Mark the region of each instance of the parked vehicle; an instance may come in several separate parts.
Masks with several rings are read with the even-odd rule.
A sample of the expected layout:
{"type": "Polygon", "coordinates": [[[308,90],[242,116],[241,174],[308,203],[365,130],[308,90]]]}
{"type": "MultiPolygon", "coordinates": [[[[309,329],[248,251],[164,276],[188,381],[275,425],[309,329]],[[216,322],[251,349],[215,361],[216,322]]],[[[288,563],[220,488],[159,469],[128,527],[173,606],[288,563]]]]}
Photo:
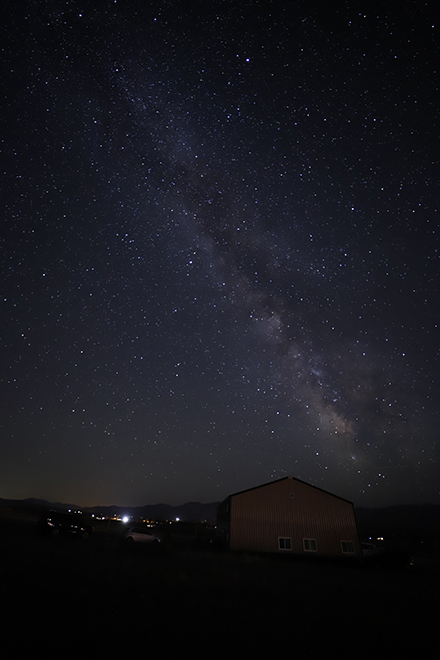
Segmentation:
{"type": "Polygon", "coordinates": [[[50,511],[41,517],[37,524],[38,531],[54,538],[61,536],[75,536],[84,540],[88,539],[90,535],[93,531],[93,527],[87,523],[81,515],[72,513],[55,511],[50,511]]]}
{"type": "Polygon", "coordinates": [[[368,558],[373,557],[379,554],[380,550],[374,543],[370,542],[362,542],[361,545],[362,556],[368,558]]]}
{"type": "Polygon", "coordinates": [[[126,545],[137,544],[150,544],[151,546],[158,547],[162,540],[161,538],[152,534],[148,529],[135,527],[131,527],[124,533],[122,539],[126,545]]]}
{"type": "Polygon", "coordinates": [[[390,568],[408,570],[414,568],[414,554],[410,549],[396,545],[388,545],[384,544],[377,546],[373,543],[369,542],[362,542],[361,546],[364,564],[373,568],[390,568]]]}

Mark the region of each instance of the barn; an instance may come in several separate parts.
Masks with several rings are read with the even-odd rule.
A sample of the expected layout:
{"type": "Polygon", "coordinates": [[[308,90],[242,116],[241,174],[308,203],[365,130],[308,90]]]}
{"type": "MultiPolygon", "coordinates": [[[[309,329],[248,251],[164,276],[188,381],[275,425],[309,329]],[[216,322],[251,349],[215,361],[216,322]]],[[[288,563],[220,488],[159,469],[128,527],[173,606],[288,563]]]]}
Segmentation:
{"type": "Polygon", "coordinates": [[[293,553],[307,555],[338,556],[356,557],[361,555],[360,546],[352,502],[295,478],[289,476],[284,478],[230,495],[219,505],[217,515],[217,528],[220,539],[227,548],[234,550],[262,552],[293,553]]]}

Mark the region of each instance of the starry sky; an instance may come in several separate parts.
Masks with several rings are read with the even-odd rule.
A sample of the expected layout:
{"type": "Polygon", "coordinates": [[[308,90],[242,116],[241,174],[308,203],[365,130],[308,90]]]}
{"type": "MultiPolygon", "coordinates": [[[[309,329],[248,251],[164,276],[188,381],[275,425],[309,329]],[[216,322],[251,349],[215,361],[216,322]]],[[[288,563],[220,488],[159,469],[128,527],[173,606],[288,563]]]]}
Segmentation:
{"type": "Polygon", "coordinates": [[[6,2],[0,32],[2,76],[2,169],[0,419],[0,497],[36,497],[85,505],[214,502],[240,490],[290,475],[354,501],[356,507],[439,501],[439,154],[438,33],[433,2],[328,2],[325,10],[314,2],[96,1],[37,1],[24,3],[6,2]]]}

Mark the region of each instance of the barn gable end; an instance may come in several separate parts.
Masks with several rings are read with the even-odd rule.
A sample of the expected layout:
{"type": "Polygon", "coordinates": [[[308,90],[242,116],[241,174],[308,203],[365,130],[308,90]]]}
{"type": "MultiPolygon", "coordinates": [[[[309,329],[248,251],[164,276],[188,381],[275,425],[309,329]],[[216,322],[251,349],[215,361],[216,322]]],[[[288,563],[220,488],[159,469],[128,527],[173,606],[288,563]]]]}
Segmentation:
{"type": "Polygon", "coordinates": [[[360,546],[352,503],[346,500],[292,477],[288,477],[231,495],[219,505],[217,525],[220,533],[226,545],[233,550],[264,552],[278,552],[315,555],[340,556],[360,556],[360,546]]]}

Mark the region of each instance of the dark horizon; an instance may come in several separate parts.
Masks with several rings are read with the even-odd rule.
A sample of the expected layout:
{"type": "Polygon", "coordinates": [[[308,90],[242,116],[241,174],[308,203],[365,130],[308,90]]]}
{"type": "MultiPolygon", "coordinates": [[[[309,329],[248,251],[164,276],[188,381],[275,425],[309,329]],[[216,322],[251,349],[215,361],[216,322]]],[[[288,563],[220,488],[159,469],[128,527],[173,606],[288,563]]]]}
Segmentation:
{"type": "MultiPolygon", "coordinates": [[[[82,507],[74,503],[50,502],[36,498],[24,500],[7,500],[0,498],[1,514],[9,519],[13,512],[34,516],[34,521],[49,509],[61,510],[72,509],[81,511],[85,516],[102,514],[106,516],[133,516],[135,521],[145,517],[161,522],[179,519],[179,524],[201,524],[216,525],[217,513],[220,502],[203,503],[199,502],[188,502],[182,505],[169,505],[165,503],[147,504],[135,507],[127,505],[93,505],[89,507],[82,507]]],[[[404,542],[426,542],[425,550],[437,539],[440,522],[440,504],[402,504],[383,507],[357,507],[354,503],[354,513],[360,538],[364,540],[371,538],[383,538],[386,544],[404,542]]]]}
{"type": "MultiPolygon", "coordinates": [[[[210,501],[203,501],[199,499],[192,500],[177,504],[173,504],[163,501],[159,501],[133,505],[125,503],[121,504],[111,503],[113,504],[82,504],[77,501],[62,501],[56,498],[49,500],[45,498],[36,497],[32,496],[24,498],[8,498],[0,495],[0,502],[21,503],[36,503],[36,507],[41,503],[45,503],[52,506],[73,507],[86,510],[91,509],[109,509],[113,508],[118,509],[142,509],[148,507],[168,507],[174,509],[182,508],[188,505],[198,505],[205,506],[218,505],[230,495],[235,493],[229,493],[221,499],[210,501]]],[[[419,508],[440,507],[440,504],[426,501],[417,503],[405,502],[374,506],[358,506],[353,500],[347,500],[353,503],[354,510],[366,509],[369,510],[380,510],[394,508],[419,508]]],[[[332,494],[337,496],[336,492],[332,494]]]]}

